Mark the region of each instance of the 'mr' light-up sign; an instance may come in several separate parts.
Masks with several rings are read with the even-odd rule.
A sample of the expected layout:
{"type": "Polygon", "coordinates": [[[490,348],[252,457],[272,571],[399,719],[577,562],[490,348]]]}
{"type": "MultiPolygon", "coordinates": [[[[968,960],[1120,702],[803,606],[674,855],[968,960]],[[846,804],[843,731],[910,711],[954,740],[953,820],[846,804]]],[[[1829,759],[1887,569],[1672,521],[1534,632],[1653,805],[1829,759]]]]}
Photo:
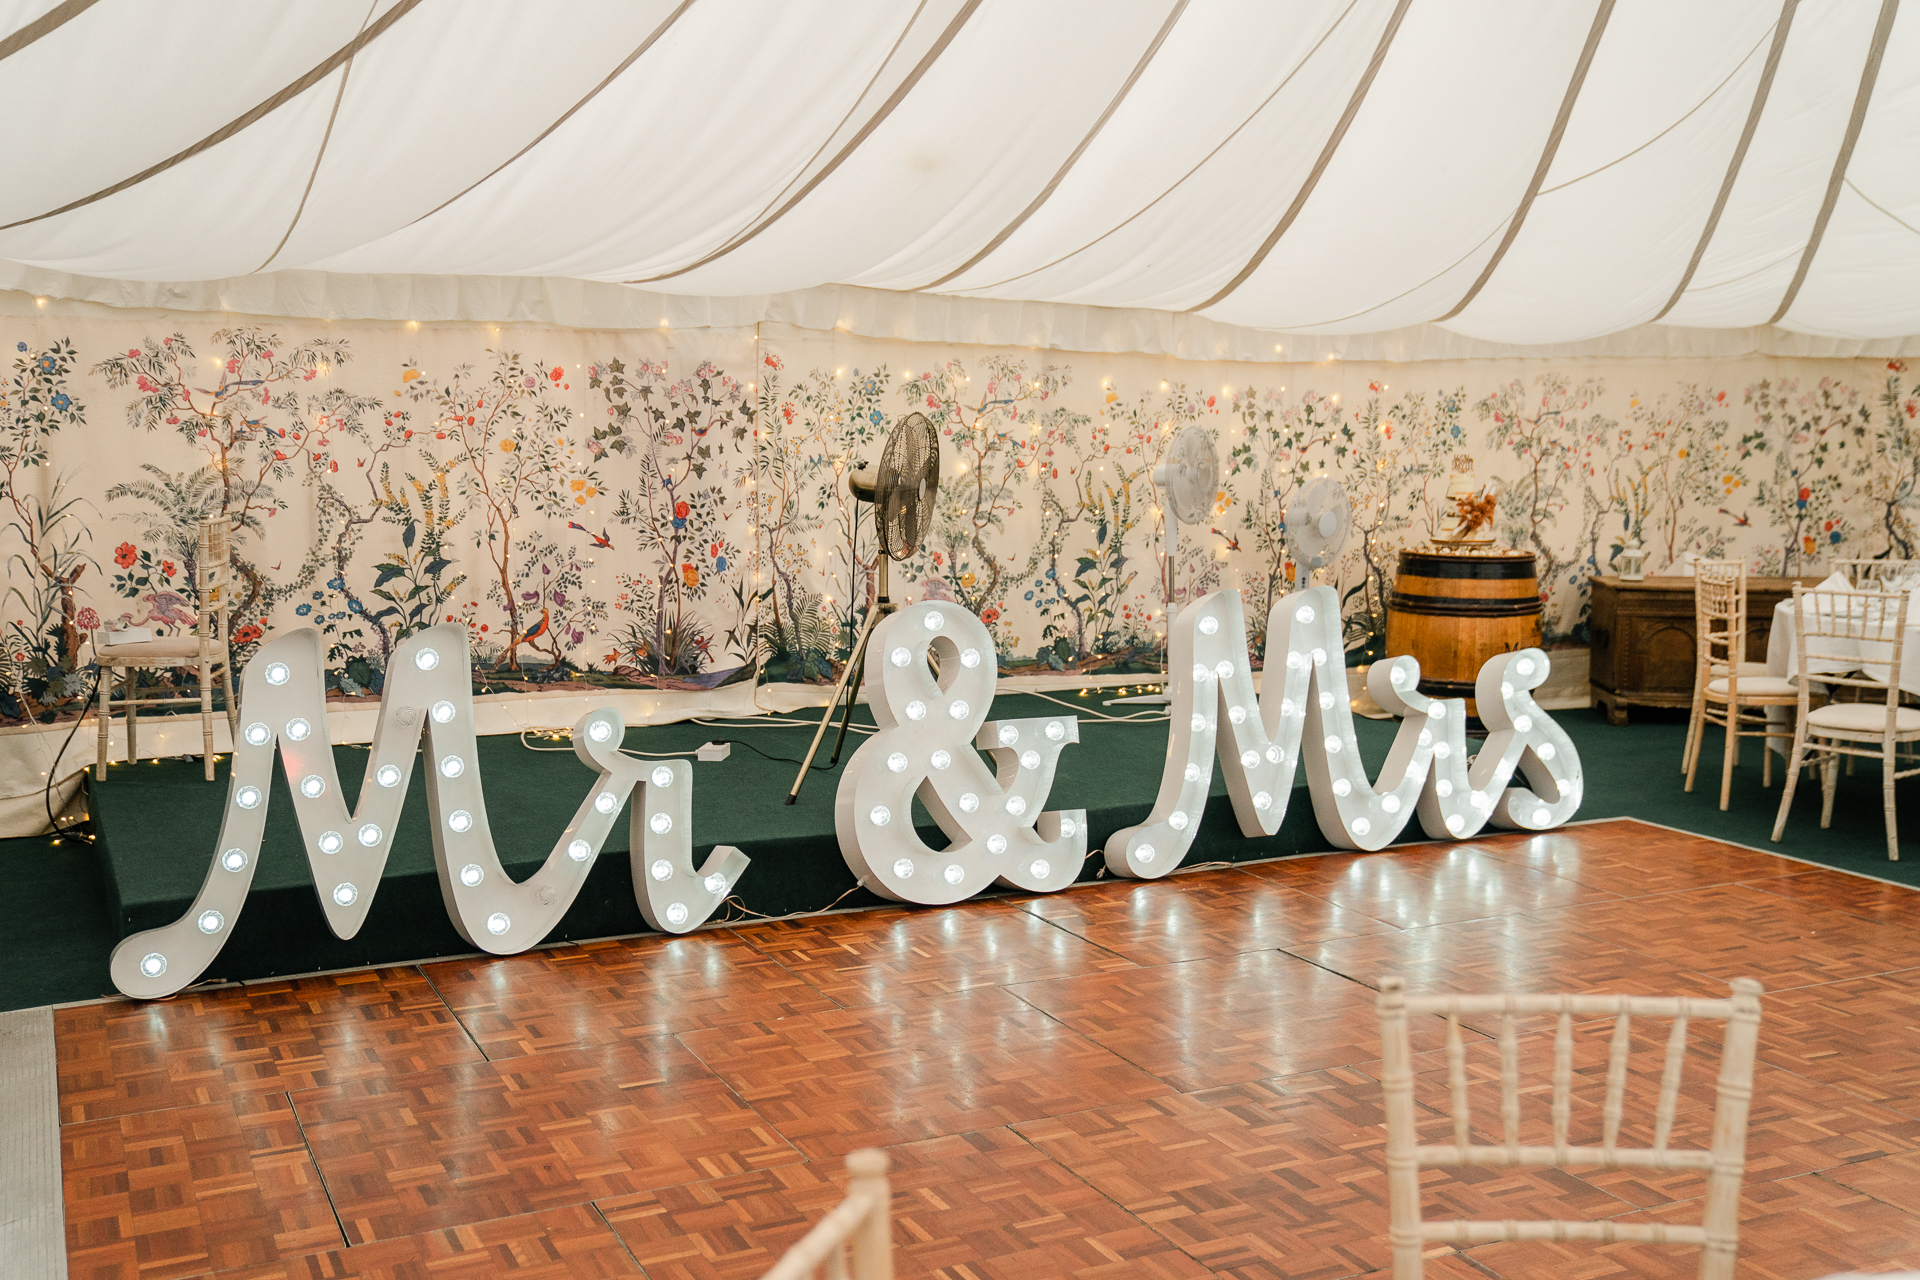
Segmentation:
{"type": "MultiPolygon", "coordinates": [[[[749,865],[738,849],[717,846],[700,867],[693,866],[692,767],[686,760],[641,761],[620,751],[625,724],[610,707],[588,713],[574,728],[575,754],[597,775],[539,871],[518,885],[506,875],[491,840],[478,770],[466,630],[443,624],[409,639],[394,652],[357,810],[346,811],[326,730],[321,635],[305,628],[263,645],[243,674],[241,732],[218,846],[195,904],[179,921],[123,939],[111,957],[115,986],[139,999],[172,995],[198,978],[218,954],[243,905],[257,863],[276,745],[293,785],[295,811],[323,912],[337,937],[355,936],[377,889],[423,735],[437,872],[452,923],[476,947],[502,956],[535,947],[572,904],[629,796],[634,895],[650,926],[679,934],[705,923],[749,865]]],[[[1579,807],[1583,782],[1574,744],[1530,696],[1549,672],[1539,649],[1499,655],[1483,666],[1475,690],[1489,736],[1469,757],[1463,701],[1419,695],[1417,662],[1398,656],[1370,668],[1369,693],[1402,722],[1378,778],[1367,778],[1354,737],[1335,590],[1321,586],[1281,599],[1269,613],[1264,688],[1255,695],[1240,593],[1219,590],[1177,616],[1169,637],[1170,722],[1167,760],[1149,819],[1106,840],[1105,861],[1114,874],[1155,879],[1178,867],[1197,834],[1218,757],[1241,831],[1251,838],[1278,832],[1302,763],[1318,826],[1337,847],[1374,851],[1394,841],[1416,814],[1427,836],[1468,838],[1486,826],[1543,831],[1566,822],[1579,807]]],[[[1073,714],[987,722],[997,677],[992,638],[976,616],[952,604],[928,602],[902,609],[876,625],[864,672],[878,729],[849,760],[836,795],[836,830],[844,859],[869,889],[900,902],[951,903],[998,884],[1036,893],[1072,884],[1088,854],[1085,810],[1045,810],[1060,752],[1080,738],[1073,714]],[[951,842],[938,850],[921,841],[911,819],[917,797],[951,842]],[[993,755],[991,774],[974,748],[993,755]]]]}

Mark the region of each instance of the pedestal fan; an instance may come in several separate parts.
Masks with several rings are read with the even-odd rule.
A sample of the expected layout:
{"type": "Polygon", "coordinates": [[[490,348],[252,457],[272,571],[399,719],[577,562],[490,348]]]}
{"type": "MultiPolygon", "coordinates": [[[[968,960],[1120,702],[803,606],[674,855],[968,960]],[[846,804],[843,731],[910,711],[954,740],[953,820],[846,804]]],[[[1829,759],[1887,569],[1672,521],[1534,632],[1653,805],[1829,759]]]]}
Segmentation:
{"type": "MultiPolygon", "coordinates": [[[[1204,525],[1210,522],[1220,483],[1219,464],[1211,437],[1198,425],[1189,425],[1176,436],[1164,462],[1154,468],[1152,475],[1167,512],[1167,554],[1165,583],[1165,609],[1169,624],[1176,610],[1179,536],[1179,525],[1204,525]]],[[[1168,704],[1171,696],[1164,693],[1106,700],[1103,705],[1130,704],[1168,704]]]]}
{"type": "Polygon", "coordinates": [[[1304,487],[1287,507],[1284,514],[1287,545],[1297,571],[1306,570],[1310,586],[1312,573],[1333,563],[1337,558],[1351,527],[1352,517],[1351,503],[1342,485],[1322,475],[1304,487]]]}
{"type": "Polygon", "coordinates": [[[889,435],[877,464],[864,464],[848,474],[848,486],[855,500],[872,504],[878,550],[876,596],[806,754],[786,802],[795,803],[829,724],[845,696],[841,725],[829,764],[837,763],[857,699],[868,641],[877,622],[898,608],[889,597],[889,563],[915,555],[931,524],[939,481],[938,433],[923,413],[914,412],[898,423],[889,435]]]}

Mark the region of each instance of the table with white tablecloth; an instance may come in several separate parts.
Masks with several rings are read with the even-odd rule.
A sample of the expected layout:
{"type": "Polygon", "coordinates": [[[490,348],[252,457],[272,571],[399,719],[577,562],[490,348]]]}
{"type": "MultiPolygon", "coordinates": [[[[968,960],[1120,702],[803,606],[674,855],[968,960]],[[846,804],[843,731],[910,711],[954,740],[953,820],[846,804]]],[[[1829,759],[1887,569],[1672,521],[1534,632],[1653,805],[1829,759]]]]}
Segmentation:
{"type": "MultiPolygon", "coordinates": [[[[1825,637],[1817,646],[1822,652],[1840,655],[1838,659],[1823,658],[1809,661],[1809,677],[1858,671],[1882,683],[1889,678],[1892,641],[1825,637]]],[[[1798,675],[1794,600],[1788,598],[1775,607],[1767,652],[1768,675],[1792,678],[1798,675]]],[[[1920,615],[1920,610],[1911,610],[1905,627],[1898,684],[1904,692],[1920,695],[1920,615]]],[[[1788,708],[1768,708],[1769,721],[1788,724],[1788,708]]],[[[1773,737],[1768,744],[1785,757],[1791,749],[1789,741],[1773,737]]]]}
{"type": "MultiPolygon", "coordinates": [[[[1813,676],[1861,671],[1874,680],[1885,682],[1888,678],[1892,644],[1887,640],[1864,640],[1826,637],[1817,645],[1820,650],[1844,655],[1844,660],[1817,659],[1809,663],[1809,674],[1813,676]]],[[[1798,675],[1794,610],[1796,604],[1790,599],[1780,603],[1775,610],[1767,651],[1767,674],[1790,678],[1798,675]]],[[[1920,695],[1920,615],[1920,611],[1912,611],[1906,626],[1898,683],[1903,691],[1920,695]]]]}

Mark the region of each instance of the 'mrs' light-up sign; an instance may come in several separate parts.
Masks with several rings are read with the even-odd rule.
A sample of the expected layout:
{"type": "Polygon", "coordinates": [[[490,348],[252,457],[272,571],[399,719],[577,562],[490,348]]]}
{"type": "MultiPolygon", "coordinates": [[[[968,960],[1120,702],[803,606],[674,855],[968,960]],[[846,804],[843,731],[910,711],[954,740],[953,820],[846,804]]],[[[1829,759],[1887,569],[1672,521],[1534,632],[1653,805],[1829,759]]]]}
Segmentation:
{"type": "Polygon", "coordinates": [[[1238,823],[1248,837],[1278,833],[1302,761],[1317,822],[1328,841],[1343,849],[1378,850],[1396,839],[1416,812],[1429,836],[1466,838],[1487,825],[1538,831],[1563,824],[1577,810],[1583,788],[1579,757],[1570,739],[1530,697],[1550,670],[1545,654],[1533,649],[1498,655],[1483,666],[1476,683],[1476,707],[1490,734],[1474,756],[1468,755],[1463,699],[1431,699],[1417,692],[1418,663],[1405,655],[1375,663],[1368,673],[1369,693],[1402,722],[1377,780],[1368,780],[1359,754],[1349,701],[1337,596],[1332,587],[1319,585],[1275,603],[1269,615],[1262,692],[1254,693],[1240,594],[1233,589],[1214,592],[1181,611],[1170,630],[1168,663],[1172,697],[1168,753],[1155,806],[1144,824],[1114,833],[1105,844],[1106,865],[1113,873],[1143,878],[1163,876],[1178,866],[1195,838],[1218,756],[1238,823]],[[1517,770],[1527,785],[1509,786],[1517,770]]]}

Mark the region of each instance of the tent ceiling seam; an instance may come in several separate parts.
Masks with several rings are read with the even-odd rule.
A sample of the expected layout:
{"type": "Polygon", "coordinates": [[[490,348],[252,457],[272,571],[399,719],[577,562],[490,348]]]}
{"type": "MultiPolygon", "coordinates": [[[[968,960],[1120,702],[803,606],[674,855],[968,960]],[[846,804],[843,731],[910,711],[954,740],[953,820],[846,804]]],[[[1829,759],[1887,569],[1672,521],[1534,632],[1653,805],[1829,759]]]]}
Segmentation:
{"type": "MultiPolygon", "coordinates": [[[[285,231],[273,250],[254,272],[256,274],[265,270],[284,248],[301,219],[325,154],[351,72],[353,60],[350,56],[341,69],[341,78],[315,158],[295,211],[285,231]]],[[[363,31],[377,9],[379,0],[372,0],[362,24],[363,31]]]]}
{"type": "Polygon", "coordinates": [[[1768,322],[1775,325],[1787,314],[1804,282],[1819,248],[1839,195],[1853,151],[1863,126],[1887,43],[1899,6],[1899,0],[1883,0],[1866,58],[1849,121],[1820,209],[1791,282],[1768,322]]]}
{"type": "Polygon", "coordinates": [[[1675,307],[1690,286],[1716,231],[1767,103],[1778,66],[1782,58],[1799,0],[1785,0],[1775,28],[1773,40],[1740,137],[1692,256],[1668,301],[1652,318],[1652,322],[1658,322],[1675,307]]]}
{"type": "Polygon", "coordinates": [[[1266,98],[1200,160],[1151,201],[1105,232],[1077,248],[1041,266],[1014,276],[967,288],[962,294],[976,294],[979,290],[994,289],[1056,266],[1094,247],[1130,224],[1168,198],[1211,161],[1258,117],[1300,72],[1353,11],[1360,0],[1349,0],[1348,4],[1266,98]]]}
{"type": "Polygon", "coordinates": [[[937,288],[976,266],[996,250],[1047,202],[1129,95],[1159,51],[1186,9],[1189,0],[1176,0],[1168,15],[1126,79],[1096,121],[1048,182],[1026,207],[984,246],[963,263],[920,289],[927,290],[937,288]]]}
{"type": "Polygon", "coordinates": [[[173,156],[113,185],[47,212],[0,225],[0,231],[16,228],[82,208],[137,185],[186,161],[231,138],[320,82],[359,51],[377,39],[420,4],[422,0],[400,0],[395,7],[318,65],[230,123],[173,156]]]}
{"type": "Polygon", "coordinates": [[[90,8],[98,0],[65,0],[27,24],[0,40],[0,61],[5,59],[33,44],[90,8]]]}
{"type": "MultiPolygon", "coordinates": [[[[1567,189],[1621,163],[1656,143],[1707,105],[1732,79],[1767,39],[1766,33],[1719,84],[1689,110],[1646,141],[1597,168],[1541,191],[1541,196],[1567,189]]],[[[1510,215],[1499,221],[1468,250],[1439,271],[1384,301],[1338,317],[1291,327],[1296,330],[1310,330],[1358,318],[1390,305],[1437,281],[1461,265],[1504,228],[1510,215]]]]}
{"type": "Polygon", "coordinates": [[[1920,227],[1916,227],[1868,196],[1858,185],[1848,178],[1845,183],[1846,187],[1854,191],[1856,195],[1869,205],[1908,231],[1920,236],[1920,227]]]}
{"type": "Polygon", "coordinates": [[[1532,178],[1508,225],[1506,233],[1478,277],[1459,301],[1435,322],[1440,323],[1457,317],[1472,303],[1492,277],[1519,234],[1552,164],[1613,9],[1614,0],[1600,0],[1593,21],[1532,178]]]}
{"type": "Polygon", "coordinates": [[[887,71],[924,12],[929,0],[918,0],[913,12],[883,59],[859,94],[814,151],[773,197],[743,222],[748,227],[775,208],[797,182],[802,181],[860,107],[868,98],[887,71]]]}
{"type": "Polygon", "coordinates": [[[626,71],[662,37],[693,4],[695,0],[682,0],[669,15],[617,66],[583,97],[515,153],[486,174],[430,210],[409,221],[405,226],[411,226],[433,216],[473,191],[526,155],[596,97],[626,71]]]}
{"type": "Polygon", "coordinates": [[[1199,305],[1183,309],[1187,314],[1202,311],[1227,298],[1256,271],[1298,217],[1339,147],[1365,99],[1410,6],[1411,0],[1398,0],[1368,64],[1350,96],[1346,107],[1316,161],[1281,220],[1245,265],[1216,293],[1199,305]]]}
{"type": "Polygon", "coordinates": [[[876,112],[834,157],[779,209],[731,241],[687,265],[662,274],[622,281],[630,285],[644,284],[678,277],[711,263],[752,241],[792,210],[838,169],[892,114],[939,59],[980,6],[983,0],[967,0],[913,69],[876,112]]]}
{"type": "Polygon", "coordinates": [[[1646,141],[1594,169],[1541,190],[1539,196],[1546,196],[1570,188],[1626,161],[1657,143],[1711,103],[1769,39],[1777,28],[1777,23],[1769,27],[1728,74],[1692,107],[1646,141]]]}

